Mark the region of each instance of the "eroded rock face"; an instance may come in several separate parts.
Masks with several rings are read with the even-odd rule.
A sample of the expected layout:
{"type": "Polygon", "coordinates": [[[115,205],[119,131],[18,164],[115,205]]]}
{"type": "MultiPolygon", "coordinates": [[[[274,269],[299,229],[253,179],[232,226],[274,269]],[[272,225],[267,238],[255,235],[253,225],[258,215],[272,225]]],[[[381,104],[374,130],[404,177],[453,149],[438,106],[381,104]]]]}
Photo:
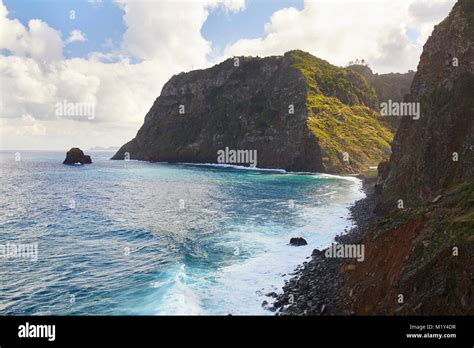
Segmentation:
{"type": "Polygon", "coordinates": [[[72,148],[66,153],[66,158],[63,162],[63,164],[74,164],[78,163],[83,164],[90,164],[92,163],[91,158],[89,155],[84,155],[83,151],[81,149],[77,148],[72,148]]]}
{"type": "Polygon", "coordinates": [[[170,79],[165,85],[160,96],[153,105],[136,137],[119,150],[113,159],[124,159],[127,151],[132,159],[155,161],[217,163],[217,151],[227,148],[237,150],[256,150],[258,155],[257,167],[274,168],[282,168],[295,171],[322,171],[320,151],[316,140],[306,126],[306,86],[304,78],[297,70],[291,67],[292,61],[290,56],[283,57],[253,58],[240,57],[237,67],[235,59],[229,59],[209,69],[179,74],[170,79]],[[294,105],[294,113],[289,113],[289,105],[294,105]]]}
{"type": "MultiPolygon", "coordinates": [[[[403,119],[392,147],[393,153],[389,162],[380,165],[377,192],[381,193],[381,201],[378,207],[380,218],[366,233],[362,242],[365,246],[366,259],[350,272],[343,271],[351,312],[360,315],[472,315],[474,311],[474,294],[472,290],[474,275],[474,241],[472,237],[474,229],[474,131],[473,127],[474,105],[474,2],[470,0],[459,0],[447,18],[436,27],[425,45],[411,91],[410,100],[421,102],[421,116],[420,120],[403,119]],[[393,209],[399,205],[397,200],[402,200],[402,209],[393,209]]],[[[351,265],[347,260],[344,270],[351,265]]]]}
{"type": "MultiPolygon", "coordinates": [[[[258,159],[256,165],[261,168],[280,168],[292,171],[347,173],[357,172],[363,166],[375,165],[383,158],[388,158],[391,133],[383,127],[374,115],[374,91],[361,75],[349,69],[337,67],[302,51],[291,51],[284,55],[263,58],[241,57],[230,59],[209,69],[193,71],[173,76],[164,86],[160,96],[156,99],[136,137],[121,148],[111,159],[132,159],[171,162],[219,163],[218,152],[227,149],[256,151],[258,159]],[[360,135],[360,139],[347,135],[347,133],[360,135]]],[[[237,161],[233,164],[249,164],[237,161]]]]}
{"type": "MultiPolygon", "coordinates": [[[[398,73],[374,74],[368,66],[360,65],[352,65],[348,67],[354,70],[366,78],[366,79],[373,87],[377,95],[378,105],[383,102],[387,102],[389,100],[401,103],[409,92],[415,73],[414,71],[409,71],[405,73],[398,73]]],[[[393,116],[391,117],[385,117],[383,120],[390,129],[394,131],[397,129],[400,122],[400,117],[393,116]]]]}
{"type": "Polygon", "coordinates": [[[421,117],[417,120],[407,117],[403,118],[394,140],[390,161],[383,171],[379,185],[383,193],[382,203],[379,208],[384,211],[394,208],[397,200],[403,200],[405,206],[412,206],[424,200],[433,199],[442,191],[468,178],[474,177],[474,67],[474,2],[467,0],[459,0],[448,17],[436,27],[424,47],[408,99],[414,102],[419,102],[421,107],[421,117]]]}

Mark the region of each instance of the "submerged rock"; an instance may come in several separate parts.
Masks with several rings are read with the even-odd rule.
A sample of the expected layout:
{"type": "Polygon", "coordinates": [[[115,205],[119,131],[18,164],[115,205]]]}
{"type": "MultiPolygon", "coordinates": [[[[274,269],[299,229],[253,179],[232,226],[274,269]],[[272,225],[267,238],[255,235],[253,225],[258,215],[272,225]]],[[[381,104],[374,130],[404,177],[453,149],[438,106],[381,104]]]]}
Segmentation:
{"type": "Polygon", "coordinates": [[[82,164],[91,164],[92,162],[91,158],[89,155],[85,155],[81,149],[77,148],[72,148],[66,153],[66,158],[63,162],[63,164],[69,164],[67,165],[79,163],[82,164]]]}
{"type": "Polygon", "coordinates": [[[307,241],[304,238],[300,237],[294,237],[290,239],[290,245],[295,246],[300,246],[307,245],[307,241]]]}

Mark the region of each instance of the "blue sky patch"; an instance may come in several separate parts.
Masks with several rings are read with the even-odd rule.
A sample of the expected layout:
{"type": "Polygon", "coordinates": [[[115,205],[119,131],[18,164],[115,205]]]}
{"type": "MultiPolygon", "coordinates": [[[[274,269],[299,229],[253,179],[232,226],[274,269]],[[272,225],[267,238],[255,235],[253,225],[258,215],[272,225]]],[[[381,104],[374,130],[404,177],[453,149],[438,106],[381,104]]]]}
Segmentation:
{"type": "MultiPolygon", "coordinates": [[[[63,52],[66,58],[71,58],[75,57],[86,58],[89,53],[96,51],[106,53],[118,49],[126,28],[123,19],[123,11],[114,1],[106,0],[94,4],[84,0],[73,0],[69,1],[51,0],[3,0],[9,12],[9,18],[18,20],[26,27],[30,19],[39,19],[45,22],[54,29],[61,31],[63,40],[67,39],[71,30],[80,30],[88,40],[84,42],[73,42],[65,46],[63,52]],[[75,18],[71,18],[71,11],[74,11],[75,18]]],[[[291,7],[303,9],[303,0],[247,0],[245,9],[237,13],[232,13],[219,7],[212,11],[203,26],[201,32],[204,38],[212,43],[215,54],[220,54],[226,46],[231,44],[240,39],[245,38],[251,39],[265,36],[264,26],[269,20],[272,14],[280,9],[291,7]]]]}

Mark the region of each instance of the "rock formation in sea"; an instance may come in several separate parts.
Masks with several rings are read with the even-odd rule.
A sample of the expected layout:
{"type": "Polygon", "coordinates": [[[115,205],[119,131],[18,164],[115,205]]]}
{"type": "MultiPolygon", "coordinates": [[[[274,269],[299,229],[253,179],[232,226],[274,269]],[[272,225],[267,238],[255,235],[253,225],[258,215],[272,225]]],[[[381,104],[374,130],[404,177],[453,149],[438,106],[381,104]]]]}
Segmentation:
{"type": "Polygon", "coordinates": [[[77,148],[72,148],[67,152],[65,160],[64,159],[63,164],[74,164],[78,163],[83,164],[90,164],[92,163],[91,158],[89,155],[85,155],[81,149],[77,148]]]}
{"type": "Polygon", "coordinates": [[[156,99],[136,137],[119,149],[112,159],[134,159],[152,161],[218,163],[217,152],[226,148],[237,150],[256,150],[259,168],[280,168],[292,171],[308,171],[334,173],[356,173],[389,158],[392,133],[378,114],[377,96],[373,88],[362,75],[352,69],[338,67],[299,50],[287,52],[284,56],[275,56],[263,58],[243,57],[231,58],[209,69],[193,71],[173,76],[164,86],[160,96],[156,99]]]}
{"type": "Polygon", "coordinates": [[[307,241],[304,238],[300,237],[292,237],[290,240],[289,244],[293,246],[300,246],[307,245],[307,241]]]}

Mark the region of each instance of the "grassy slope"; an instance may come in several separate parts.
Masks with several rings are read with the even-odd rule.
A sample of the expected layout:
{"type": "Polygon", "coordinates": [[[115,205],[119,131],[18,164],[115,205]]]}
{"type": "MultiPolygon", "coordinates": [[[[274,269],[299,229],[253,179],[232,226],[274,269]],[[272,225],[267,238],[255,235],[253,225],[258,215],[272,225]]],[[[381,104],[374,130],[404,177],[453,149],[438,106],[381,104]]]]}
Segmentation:
{"type": "MultiPolygon", "coordinates": [[[[352,65],[347,67],[357,72],[366,78],[367,81],[373,86],[378,98],[378,106],[382,102],[386,102],[389,100],[400,102],[404,100],[405,95],[409,93],[412,81],[415,75],[415,71],[410,71],[406,73],[397,73],[375,74],[372,71],[368,66],[362,65],[352,65]]],[[[401,117],[390,116],[392,117],[383,117],[382,120],[385,126],[389,128],[391,131],[395,132],[399,125],[401,117]]]]}
{"type": "Polygon", "coordinates": [[[294,67],[301,71],[306,78],[308,85],[307,107],[308,111],[308,127],[316,137],[324,153],[323,162],[326,172],[333,173],[355,173],[367,171],[369,166],[375,166],[390,156],[390,143],[394,137],[389,129],[382,124],[381,118],[373,108],[377,100],[374,89],[370,86],[362,76],[350,69],[336,67],[323,60],[301,51],[292,51],[295,62],[294,67]],[[349,156],[349,162],[343,161],[345,151],[349,156]]]}

